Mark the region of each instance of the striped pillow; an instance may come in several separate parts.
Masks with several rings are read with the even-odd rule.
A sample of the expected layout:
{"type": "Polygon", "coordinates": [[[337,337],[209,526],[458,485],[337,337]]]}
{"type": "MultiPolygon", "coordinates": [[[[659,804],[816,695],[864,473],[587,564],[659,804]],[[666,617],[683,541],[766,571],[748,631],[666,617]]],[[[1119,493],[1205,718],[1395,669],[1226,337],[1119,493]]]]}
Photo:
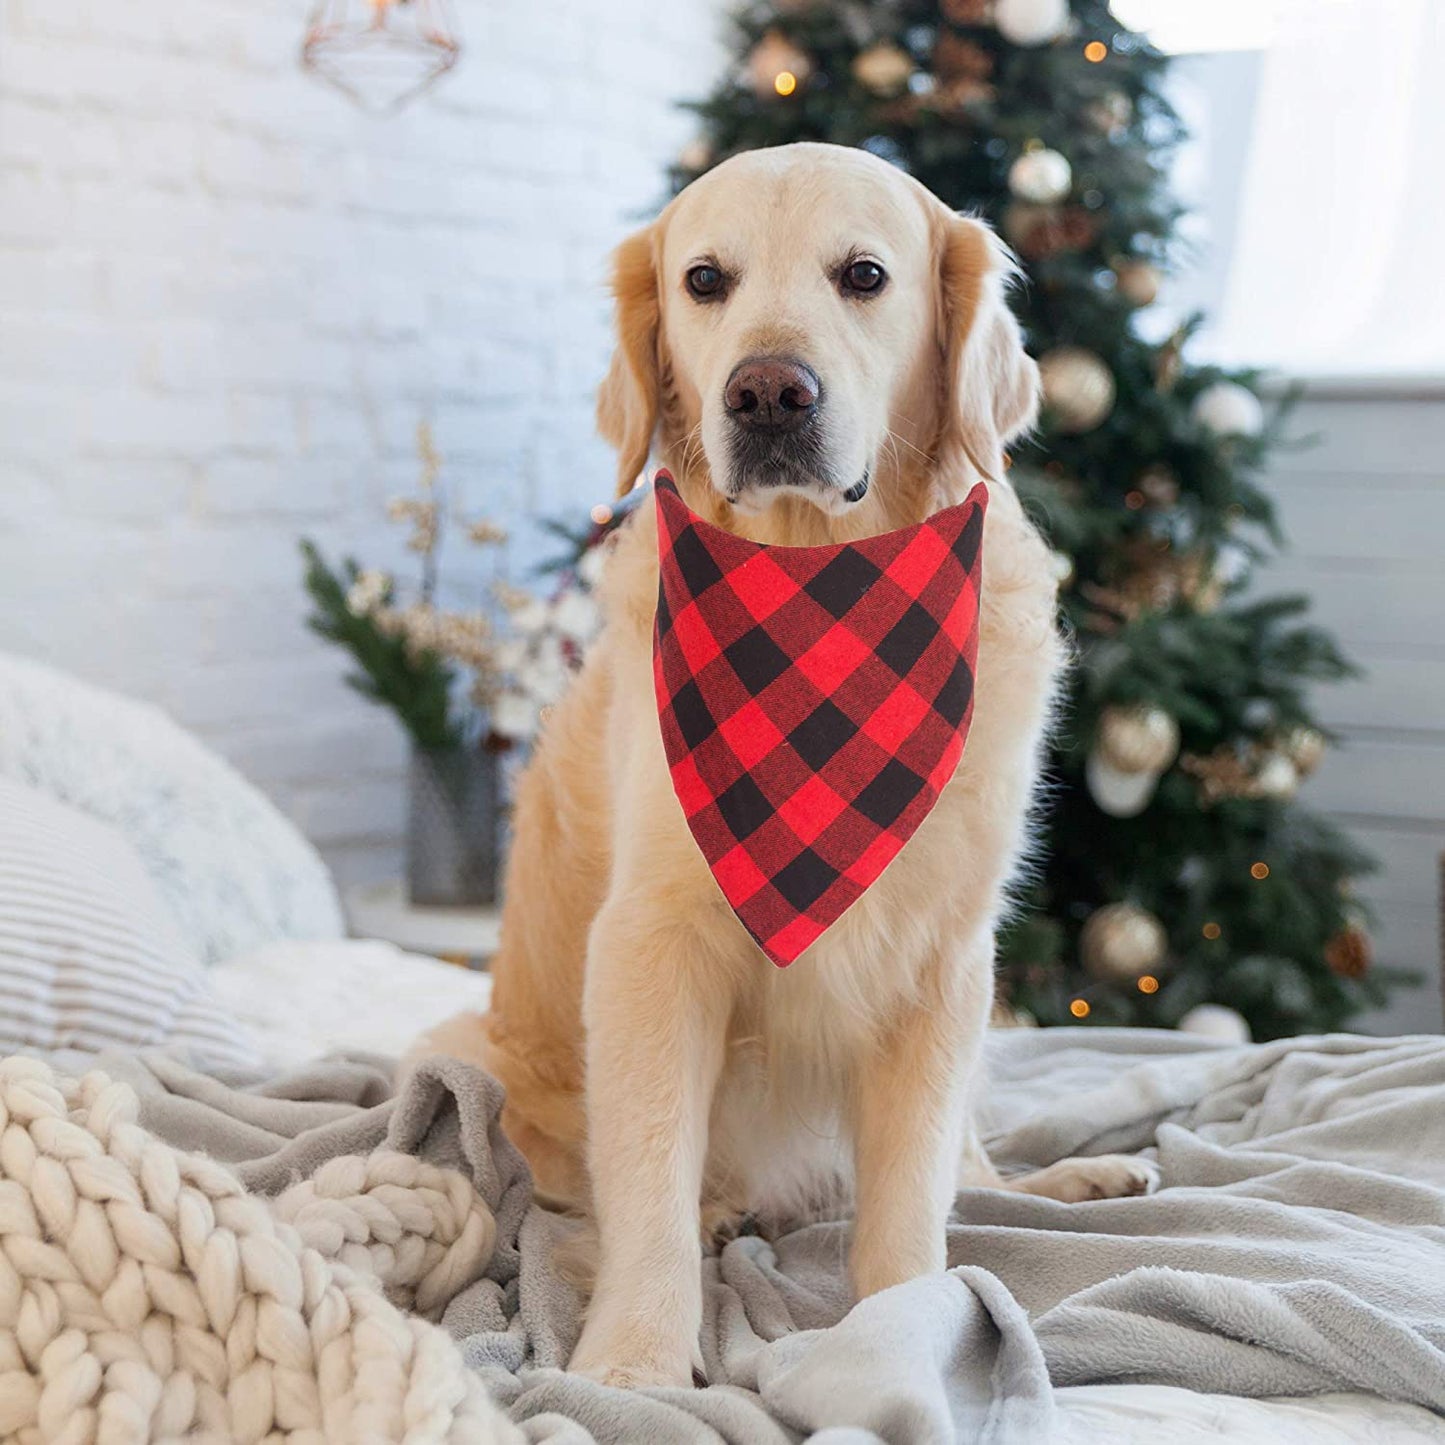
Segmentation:
{"type": "Polygon", "coordinates": [[[227,1064],[253,1064],[258,1056],[243,1028],[228,1018],[213,998],[196,959],[189,956],[150,879],[127,841],[113,828],[33,790],[0,779],[0,1056],[14,1051],[159,1046],[187,1051],[200,1061],[227,1064]]]}

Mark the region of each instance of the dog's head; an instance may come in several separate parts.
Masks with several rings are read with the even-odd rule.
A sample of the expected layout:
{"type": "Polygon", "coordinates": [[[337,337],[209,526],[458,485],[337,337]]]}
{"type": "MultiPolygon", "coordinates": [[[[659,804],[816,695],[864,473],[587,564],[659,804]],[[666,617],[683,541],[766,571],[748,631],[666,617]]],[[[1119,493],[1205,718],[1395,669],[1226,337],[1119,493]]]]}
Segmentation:
{"type": "Polygon", "coordinates": [[[849,513],[871,495],[898,521],[888,494],[912,474],[950,472],[957,484],[1000,473],[1005,442],[1033,421],[1038,379],[1004,299],[1012,269],[1006,251],[982,223],[955,215],[917,182],[865,152],[827,145],[801,144],[737,155],[685,188],[652,224],[623,242],[613,259],[619,345],[597,401],[600,431],[619,451],[619,485],[630,487],[656,441],[663,459],[683,476],[704,476],[720,496],[744,513],[759,513],[781,494],[798,494],[829,515],[849,513]]]}

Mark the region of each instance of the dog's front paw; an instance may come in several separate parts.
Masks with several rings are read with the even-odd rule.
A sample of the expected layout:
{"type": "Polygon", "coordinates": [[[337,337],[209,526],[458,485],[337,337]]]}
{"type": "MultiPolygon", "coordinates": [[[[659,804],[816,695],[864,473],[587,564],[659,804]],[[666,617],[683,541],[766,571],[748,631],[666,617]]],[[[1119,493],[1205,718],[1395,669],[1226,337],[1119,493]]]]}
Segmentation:
{"type": "Polygon", "coordinates": [[[574,1361],[569,1367],[569,1372],[592,1380],[598,1383],[622,1389],[633,1389],[651,1386],[672,1386],[689,1387],[695,1383],[694,1371],[690,1368],[679,1375],[657,1364],[641,1363],[614,1363],[580,1367],[574,1361]]]}
{"type": "Polygon", "coordinates": [[[759,1232],[759,1223],[756,1217],[747,1211],[722,1202],[710,1203],[705,1202],[701,1208],[700,1235],[704,1253],[716,1253],[733,1240],[742,1236],[759,1232]]]}
{"type": "Polygon", "coordinates": [[[1159,1187],[1160,1173],[1157,1166],[1148,1160],[1125,1155],[1105,1155],[1092,1158],[1081,1158],[1065,1161],[1061,1164],[1063,1192],[1056,1196],[1068,1202],[1080,1202],[1151,1194],[1159,1187]]]}
{"type": "Polygon", "coordinates": [[[1151,1194],[1160,1186],[1160,1172],[1154,1163],[1138,1157],[1123,1155],[1068,1158],[1010,1184],[1018,1190],[1068,1203],[1074,1203],[1151,1194]]]}
{"type": "Polygon", "coordinates": [[[568,1365],[568,1371],[606,1385],[627,1389],[649,1386],[691,1386],[700,1371],[700,1361],[694,1359],[687,1350],[663,1349],[645,1340],[592,1338],[585,1332],[568,1365]]]}

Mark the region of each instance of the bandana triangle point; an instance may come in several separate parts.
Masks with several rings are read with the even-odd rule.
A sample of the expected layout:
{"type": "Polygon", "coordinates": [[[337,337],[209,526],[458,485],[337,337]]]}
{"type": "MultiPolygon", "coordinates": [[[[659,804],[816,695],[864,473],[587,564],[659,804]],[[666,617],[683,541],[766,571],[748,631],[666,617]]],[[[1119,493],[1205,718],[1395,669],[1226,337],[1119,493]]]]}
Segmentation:
{"type": "Polygon", "coordinates": [[[909,527],[853,542],[799,548],[758,543],[718,528],[691,511],[665,469],[655,479],[659,556],[659,595],[653,646],[654,681],[662,736],[674,789],[693,837],[731,908],[768,958],[781,968],[793,962],[874,883],[931,811],[960,761],[972,718],[978,642],[986,487],[979,483],[964,501],[909,527]]]}

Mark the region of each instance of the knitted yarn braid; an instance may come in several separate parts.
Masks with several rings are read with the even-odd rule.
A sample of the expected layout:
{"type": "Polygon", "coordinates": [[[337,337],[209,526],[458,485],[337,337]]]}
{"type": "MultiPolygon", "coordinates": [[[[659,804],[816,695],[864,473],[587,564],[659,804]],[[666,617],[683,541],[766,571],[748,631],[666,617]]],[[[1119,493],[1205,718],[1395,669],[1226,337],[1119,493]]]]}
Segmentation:
{"type": "Polygon", "coordinates": [[[495,1242],[495,1222],[464,1177],[389,1151],[335,1160],[273,1201],[250,1195],[221,1163],[170,1148],[139,1126],[136,1094],[98,1072],[67,1079],[35,1059],[0,1060],[0,1439],[22,1445],[117,1445],[127,1442],[408,1442],[515,1445],[522,1435],[489,1400],[446,1333],[407,1308],[435,1317],[455,1292],[482,1274],[495,1242]]]}

